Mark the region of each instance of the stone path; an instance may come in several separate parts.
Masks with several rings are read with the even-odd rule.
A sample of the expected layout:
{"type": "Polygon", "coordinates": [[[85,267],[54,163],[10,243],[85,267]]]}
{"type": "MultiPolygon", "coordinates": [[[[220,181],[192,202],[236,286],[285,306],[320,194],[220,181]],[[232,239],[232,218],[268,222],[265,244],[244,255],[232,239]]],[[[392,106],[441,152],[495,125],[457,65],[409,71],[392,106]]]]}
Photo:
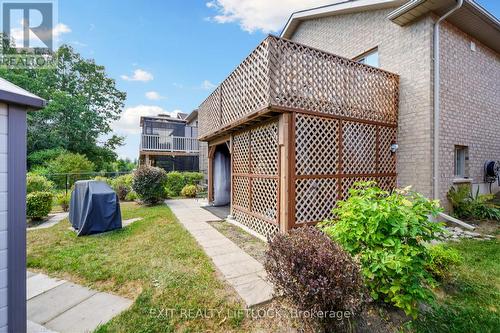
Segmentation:
{"type": "Polygon", "coordinates": [[[56,224],[60,222],[62,220],[68,217],[69,213],[67,212],[63,212],[61,213],[57,213],[51,214],[49,215],[49,219],[45,222],[35,227],[33,227],[27,228],[28,232],[30,230],[42,229],[51,227],[56,224]]]}
{"type": "Polygon", "coordinates": [[[245,252],[206,222],[220,220],[219,218],[201,207],[199,202],[195,199],[183,199],[181,200],[167,200],[166,202],[181,223],[194,237],[227,281],[236,291],[244,301],[248,308],[254,306],[268,302],[272,299],[273,289],[272,285],[266,281],[266,274],[262,265],[256,260],[245,252]]]}
{"type": "Polygon", "coordinates": [[[63,333],[67,332],[76,333],[93,331],[100,325],[105,323],[129,307],[134,302],[125,298],[102,292],[98,292],[64,280],[54,279],[42,274],[38,274],[27,271],[27,293],[28,333],[53,332],[63,333]]]}

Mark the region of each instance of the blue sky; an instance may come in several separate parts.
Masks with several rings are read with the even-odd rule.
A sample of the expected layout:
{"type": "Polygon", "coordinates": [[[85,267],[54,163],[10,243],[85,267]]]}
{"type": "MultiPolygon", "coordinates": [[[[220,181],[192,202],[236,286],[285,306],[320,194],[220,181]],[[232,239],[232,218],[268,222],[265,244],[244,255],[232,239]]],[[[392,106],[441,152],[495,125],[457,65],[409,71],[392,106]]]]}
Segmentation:
{"type": "MultiPolygon", "coordinates": [[[[58,0],[58,17],[61,42],[69,43],[86,58],[94,58],[97,63],[105,66],[108,74],[116,80],[119,89],[128,92],[123,120],[113,125],[116,132],[126,137],[126,145],[117,150],[120,157],[136,158],[138,154],[139,136],[138,116],[178,110],[189,112],[197,107],[217,84],[221,82],[268,33],[278,33],[292,11],[335,2],[331,0],[282,0],[278,1],[264,0],[184,0],[145,0],[58,0]]],[[[479,0],[480,4],[496,16],[500,18],[500,0],[479,0]]]]}

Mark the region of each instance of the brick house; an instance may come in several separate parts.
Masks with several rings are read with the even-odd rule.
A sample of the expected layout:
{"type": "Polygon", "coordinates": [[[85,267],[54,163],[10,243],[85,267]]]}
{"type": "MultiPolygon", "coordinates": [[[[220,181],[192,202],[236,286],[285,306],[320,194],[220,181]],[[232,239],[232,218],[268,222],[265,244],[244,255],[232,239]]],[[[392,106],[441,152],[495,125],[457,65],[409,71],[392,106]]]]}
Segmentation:
{"type": "MultiPolygon", "coordinates": [[[[484,163],[488,160],[500,160],[500,57],[500,22],[472,1],[428,1],[360,0],[341,2],[292,14],[279,38],[270,36],[250,54],[242,63],[199,107],[199,136],[207,143],[209,200],[216,203],[217,191],[229,191],[231,213],[238,223],[265,235],[325,219],[336,200],[345,198],[347,188],[356,180],[375,179],[384,187],[413,185],[414,189],[430,197],[437,197],[446,206],[446,193],[453,184],[466,182],[486,193],[490,186],[484,182],[484,163]],[[230,166],[229,177],[220,172],[221,164],[230,166]],[[439,77],[433,75],[436,64],[439,69],[439,77]],[[231,186],[220,186],[221,178],[231,186]],[[439,62],[434,63],[435,51],[439,62]]],[[[494,183],[491,191],[498,191],[498,186],[494,183]]]]}

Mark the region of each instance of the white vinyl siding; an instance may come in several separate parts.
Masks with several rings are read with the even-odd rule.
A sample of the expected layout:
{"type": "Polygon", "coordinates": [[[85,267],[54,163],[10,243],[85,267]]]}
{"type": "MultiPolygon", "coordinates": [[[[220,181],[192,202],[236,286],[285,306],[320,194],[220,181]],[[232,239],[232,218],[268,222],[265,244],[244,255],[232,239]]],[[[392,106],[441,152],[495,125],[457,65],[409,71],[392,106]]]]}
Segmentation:
{"type": "Polygon", "coordinates": [[[7,149],[8,113],[6,104],[0,103],[0,332],[6,331],[7,325],[7,170],[7,149]]]}

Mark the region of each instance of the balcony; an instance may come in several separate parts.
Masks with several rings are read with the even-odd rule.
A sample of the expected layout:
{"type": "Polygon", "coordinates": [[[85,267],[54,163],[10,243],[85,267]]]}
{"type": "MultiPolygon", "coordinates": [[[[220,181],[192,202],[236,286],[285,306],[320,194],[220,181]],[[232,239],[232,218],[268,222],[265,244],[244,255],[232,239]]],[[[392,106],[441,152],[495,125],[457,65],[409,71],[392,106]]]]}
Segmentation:
{"type": "Polygon", "coordinates": [[[141,151],[146,152],[154,152],[178,154],[195,154],[199,152],[199,146],[197,138],[171,136],[151,135],[143,134],[141,138],[141,151]]]}
{"type": "Polygon", "coordinates": [[[295,111],[305,113],[326,115],[340,119],[361,121],[377,124],[397,125],[399,77],[395,74],[303,45],[273,36],[269,36],[227,77],[199,107],[199,135],[201,140],[207,141],[239,129],[279,113],[295,111]]]}

